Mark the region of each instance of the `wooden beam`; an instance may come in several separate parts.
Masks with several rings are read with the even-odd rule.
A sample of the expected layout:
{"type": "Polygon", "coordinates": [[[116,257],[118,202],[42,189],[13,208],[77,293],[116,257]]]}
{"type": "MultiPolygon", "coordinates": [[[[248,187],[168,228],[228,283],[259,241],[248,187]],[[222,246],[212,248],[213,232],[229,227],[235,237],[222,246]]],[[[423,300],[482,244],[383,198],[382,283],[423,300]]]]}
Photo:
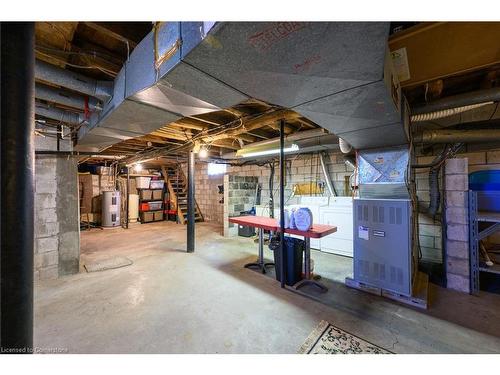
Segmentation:
{"type": "Polygon", "coordinates": [[[500,63],[500,56],[498,46],[500,31],[500,23],[496,22],[427,22],[415,26],[389,37],[389,46],[391,53],[399,59],[398,63],[405,64],[404,55],[400,52],[405,51],[409,74],[400,75],[401,87],[413,87],[424,83],[489,67],[500,63]]]}
{"type": "Polygon", "coordinates": [[[84,22],[85,25],[103,34],[129,45],[130,49],[134,49],[137,45],[137,43],[111,30],[101,25],[94,22],[84,22]]]}
{"type": "MultiPolygon", "coordinates": [[[[291,126],[287,124],[285,124],[284,130],[287,135],[292,133],[295,132],[295,129],[291,126]]],[[[280,129],[280,125],[276,123],[271,123],[273,124],[266,125],[276,131],[279,131],[280,129]]]]}
{"type": "Polygon", "coordinates": [[[300,117],[299,113],[289,110],[279,110],[277,111],[269,112],[269,113],[254,117],[246,120],[242,119],[243,125],[238,128],[233,130],[229,130],[224,133],[213,136],[208,135],[201,138],[208,139],[211,141],[229,138],[233,138],[239,135],[253,130],[258,129],[276,122],[281,119],[290,120],[300,117]]]}
{"type": "Polygon", "coordinates": [[[205,126],[194,124],[185,123],[184,121],[180,120],[177,122],[175,122],[168,124],[168,127],[174,127],[187,129],[191,129],[201,131],[207,128],[206,126],[205,126]]]}

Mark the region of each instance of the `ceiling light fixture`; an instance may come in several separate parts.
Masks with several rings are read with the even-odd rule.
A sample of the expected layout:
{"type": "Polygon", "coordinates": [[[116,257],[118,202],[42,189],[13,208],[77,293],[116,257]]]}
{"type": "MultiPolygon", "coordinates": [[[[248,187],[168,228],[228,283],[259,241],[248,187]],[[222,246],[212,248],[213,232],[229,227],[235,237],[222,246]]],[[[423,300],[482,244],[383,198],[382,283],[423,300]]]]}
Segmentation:
{"type": "MultiPolygon", "coordinates": [[[[245,158],[270,155],[279,154],[280,152],[280,148],[274,148],[270,149],[257,151],[252,151],[246,152],[243,150],[239,150],[236,155],[245,158]]],[[[286,153],[297,151],[299,150],[299,146],[296,144],[292,144],[289,146],[284,148],[283,151],[286,153]]]]}
{"type": "Polygon", "coordinates": [[[199,154],[198,154],[200,158],[204,158],[203,159],[208,157],[208,152],[206,148],[202,147],[199,152],[199,154]]]}

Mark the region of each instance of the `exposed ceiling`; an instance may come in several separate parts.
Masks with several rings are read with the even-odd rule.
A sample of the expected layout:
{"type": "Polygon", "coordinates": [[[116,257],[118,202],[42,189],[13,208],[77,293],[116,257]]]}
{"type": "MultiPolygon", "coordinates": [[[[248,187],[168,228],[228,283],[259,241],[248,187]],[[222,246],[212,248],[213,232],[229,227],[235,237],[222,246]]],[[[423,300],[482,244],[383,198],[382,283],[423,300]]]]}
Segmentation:
{"type": "MultiPolygon", "coordinates": [[[[452,23],[434,22],[430,23],[406,23],[399,25],[391,25],[391,35],[389,39],[389,47],[392,52],[405,48],[410,75],[401,81],[402,91],[408,101],[410,108],[455,95],[500,85],[500,25],[496,23],[452,23]]],[[[104,81],[112,81],[139,42],[152,30],[154,24],[146,22],[36,22],[36,58],[73,72],[104,81]]],[[[274,113],[282,114],[282,108],[254,99],[250,99],[226,109],[185,117],[165,125],[147,135],[124,140],[103,150],[102,155],[122,155],[130,157],[139,152],[161,150],[179,147],[196,139],[207,146],[213,155],[236,150],[247,144],[278,136],[277,123],[273,117],[274,113]],[[246,126],[239,128],[243,122],[252,122],[251,131],[246,126]],[[226,131],[227,135],[219,135],[218,128],[226,131]]],[[[302,115],[289,110],[286,130],[288,134],[319,127],[314,122],[302,115]]],[[[83,109],[41,100],[44,105],[73,113],[84,113],[83,109]]],[[[40,115],[36,117],[47,125],[57,127],[61,122],[40,115]]],[[[487,117],[491,108],[484,108],[487,117]]],[[[46,81],[41,84],[51,86],[46,81]]]]}

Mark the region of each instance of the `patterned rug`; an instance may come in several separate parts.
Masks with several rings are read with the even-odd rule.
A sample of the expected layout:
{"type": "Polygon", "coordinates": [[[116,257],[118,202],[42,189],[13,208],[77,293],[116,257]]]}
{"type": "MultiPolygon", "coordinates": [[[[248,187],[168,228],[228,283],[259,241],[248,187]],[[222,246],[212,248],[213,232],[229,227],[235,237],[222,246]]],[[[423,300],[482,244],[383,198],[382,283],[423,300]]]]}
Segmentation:
{"type": "Polygon", "coordinates": [[[318,325],[311,333],[299,350],[297,354],[391,354],[392,352],[373,344],[334,326],[328,322],[323,320],[318,325]]]}

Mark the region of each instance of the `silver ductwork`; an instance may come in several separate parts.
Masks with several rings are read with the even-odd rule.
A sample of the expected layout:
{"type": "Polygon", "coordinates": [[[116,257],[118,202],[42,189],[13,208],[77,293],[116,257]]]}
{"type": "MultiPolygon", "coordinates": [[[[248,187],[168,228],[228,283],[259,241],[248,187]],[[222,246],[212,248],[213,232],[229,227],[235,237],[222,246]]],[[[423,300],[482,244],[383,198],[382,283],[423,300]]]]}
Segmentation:
{"type": "Polygon", "coordinates": [[[44,62],[40,60],[36,60],[35,69],[35,76],[36,80],[44,81],[97,98],[106,102],[112,96],[113,90],[113,83],[106,81],[99,81],[85,76],[78,73],[63,69],[51,64],[44,62]]]}
{"type": "Polygon", "coordinates": [[[88,127],[81,127],[77,148],[97,149],[123,139],[144,135],[180,118],[228,108],[251,98],[292,109],[341,137],[358,149],[407,143],[407,109],[398,83],[392,70],[392,61],[387,51],[389,22],[224,22],[215,24],[206,22],[168,22],[152,31],[136,47],[115,80],[111,100],[106,103],[103,110],[88,127]]]}
{"type": "MultiPolygon", "coordinates": [[[[60,104],[81,110],[85,110],[85,103],[86,99],[82,96],[66,90],[50,87],[36,82],[35,87],[35,97],[46,101],[60,104]]],[[[88,97],[87,101],[88,105],[88,109],[91,111],[97,111],[103,109],[100,103],[95,97],[88,97]]]]}
{"type": "Polygon", "coordinates": [[[66,123],[72,125],[78,125],[84,123],[85,119],[83,114],[79,114],[52,107],[48,107],[40,103],[36,102],[35,105],[35,114],[61,122],[66,123]]]}

